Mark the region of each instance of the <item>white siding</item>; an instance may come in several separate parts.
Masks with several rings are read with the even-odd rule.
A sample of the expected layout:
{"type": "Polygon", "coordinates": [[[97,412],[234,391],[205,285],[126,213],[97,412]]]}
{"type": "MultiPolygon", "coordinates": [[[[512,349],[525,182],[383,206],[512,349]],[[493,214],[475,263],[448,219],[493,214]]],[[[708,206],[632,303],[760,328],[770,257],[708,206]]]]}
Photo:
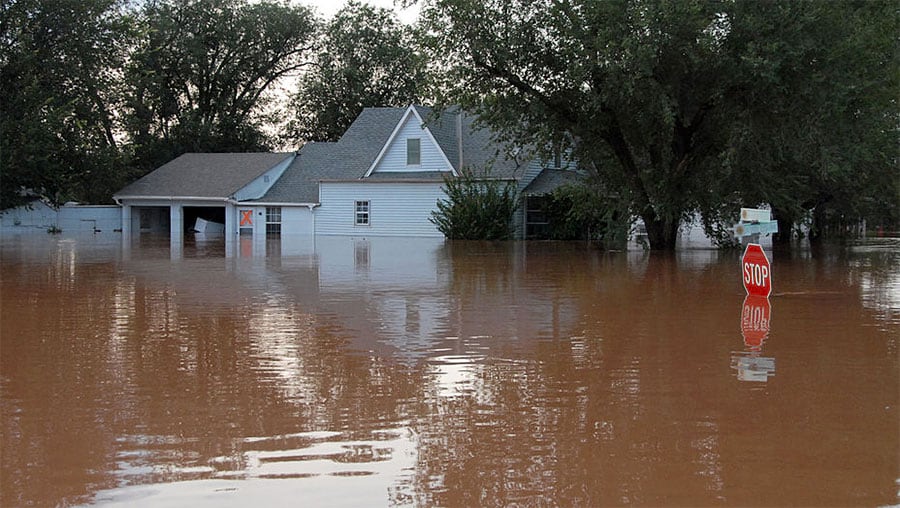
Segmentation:
{"type": "Polygon", "coordinates": [[[112,232],[122,227],[122,216],[121,207],[114,205],[66,205],[55,209],[39,201],[31,203],[31,209],[25,206],[6,210],[0,213],[0,224],[4,227],[14,227],[40,229],[42,231],[52,226],[58,227],[65,232],[92,232],[96,230],[106,232],[112,232]]]}
{"type": "Polygon", "coordinates": [[[317,234],[363,236],[402,236],[439,237],[443,236],[429,220],[438,200],[447,199],[440,183],[430,183],[322,182],[320,186],[320,198],[321,206],[315,210],[315,230],[317,234]],[[355,201],[370,201],[370,224],[366,226],[355,226],[355,201]]]}
{"type": "Polygon", "coordinates": [[[282,235],[314,235],[313,213],[308,207],[281,207],[282,213],[282,235]]]}
{"type": "Polygon", "coordinates": [[[84,205],[80,206],[64,206],[59,209],[59,227],[64,231],[92,231],[96,230],[103,231],[113,231],[122,227],[121,207],[114,205],[84,205]]]}
{"type": "Polygon", "coordinates": [[[409,115],[377,165],[373,172],[408,172],[431,171],[451,171],[451,168],[447,162],[443,153],[426,132],[415,115],[409,115]],[[421,164],[407,166],[407,138],[419,138],[421,142],[421,164]]]}
{"type": "Polygon", "coordinates": [[[234,196],[237,201],[245,200],[256,199],[264,195],[281,176],[293,160],[293,156],[288,158],[258,177],[236,192],[234,196]]]}

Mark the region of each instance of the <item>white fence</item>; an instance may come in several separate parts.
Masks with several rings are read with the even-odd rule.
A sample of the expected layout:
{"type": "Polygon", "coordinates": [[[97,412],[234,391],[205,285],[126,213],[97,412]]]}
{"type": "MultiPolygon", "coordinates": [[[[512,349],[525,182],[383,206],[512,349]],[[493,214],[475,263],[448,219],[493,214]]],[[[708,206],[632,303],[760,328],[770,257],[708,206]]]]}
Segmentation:
{"type": "Polygon", "coordinates": [[[121,229],[121,207],[114,205],[83,205],[67,204],[56,209],[40,201],[36,201],[29,205],[11,209],[0,212],[0,227],[15,229],[40,229],[45,230],[55,226],[65,232],[110,232],[121,229]]]}

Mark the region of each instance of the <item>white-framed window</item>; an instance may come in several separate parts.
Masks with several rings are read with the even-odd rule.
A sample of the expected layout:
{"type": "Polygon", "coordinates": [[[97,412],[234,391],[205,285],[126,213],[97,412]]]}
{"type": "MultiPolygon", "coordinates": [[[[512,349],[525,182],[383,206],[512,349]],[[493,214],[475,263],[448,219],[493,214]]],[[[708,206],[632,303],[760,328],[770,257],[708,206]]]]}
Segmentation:
{"type": "Polygon", "coordinates": [[[281,207],[266,207],[266,234],[276,236],[281,234],[281,207]]]}
{"type": "Polygon", "coordinates": [[[421,165],[421,145],[420,138],[407,138],[407,165],[421,165]]]}
{"type": "Polygon", "coordinates": [[[355,202],[355,225],[360,226],[366,226],[370,225],[370,202],[367,200],[359,200],[355,202]]]}

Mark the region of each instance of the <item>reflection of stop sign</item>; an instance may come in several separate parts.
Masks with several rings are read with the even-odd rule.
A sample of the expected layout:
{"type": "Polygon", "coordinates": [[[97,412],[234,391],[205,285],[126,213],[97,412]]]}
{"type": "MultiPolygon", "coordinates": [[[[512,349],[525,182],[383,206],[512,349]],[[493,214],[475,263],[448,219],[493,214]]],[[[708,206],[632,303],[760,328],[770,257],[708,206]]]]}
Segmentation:
{"type": "Polygon", "coordinates": [[[771,308],[768,298],[761,296],[747,296],[744,301],[742,308],[741,319],[741,329],[745,345],[756,350],[760,349],[770,330],[771,316],[771,308]]]}
{"type": "Polygon", "coordinates": [[[767,297],[771,294],[772,289],[771,278],[771,266],[762,248],[759,244],[754,244],[750,243],[747,247],[741,261],[742,269],[742,277],[743,283],[748,295],[767,297]]]}

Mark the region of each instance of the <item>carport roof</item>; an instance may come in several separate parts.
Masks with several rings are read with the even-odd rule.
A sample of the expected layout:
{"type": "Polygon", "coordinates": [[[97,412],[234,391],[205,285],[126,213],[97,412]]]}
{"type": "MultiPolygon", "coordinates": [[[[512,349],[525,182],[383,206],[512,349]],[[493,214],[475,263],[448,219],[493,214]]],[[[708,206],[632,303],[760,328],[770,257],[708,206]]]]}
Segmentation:
{"type": "Polygon", "coordinates": [[[572,170],[554,169],[545,169],[524,189],[523,194],[527,196],[536,196],[548,194],[565,185],[584,183],[587,177],[583,174],[572,170]]]}
{"type": "Polygon", "coordinates": [[[115,198],[167,197],[178,198],[188,198],[193,197],[226,199],[233,196],[236,192],[273,167],[293,156],[293,153],[187,153],[167,163],[124,188],[114,195],[115,198]]]}

